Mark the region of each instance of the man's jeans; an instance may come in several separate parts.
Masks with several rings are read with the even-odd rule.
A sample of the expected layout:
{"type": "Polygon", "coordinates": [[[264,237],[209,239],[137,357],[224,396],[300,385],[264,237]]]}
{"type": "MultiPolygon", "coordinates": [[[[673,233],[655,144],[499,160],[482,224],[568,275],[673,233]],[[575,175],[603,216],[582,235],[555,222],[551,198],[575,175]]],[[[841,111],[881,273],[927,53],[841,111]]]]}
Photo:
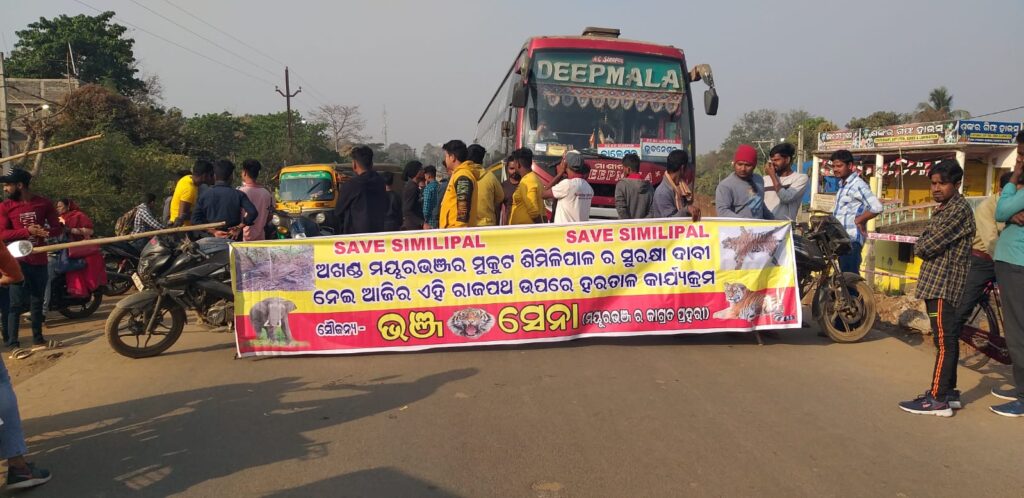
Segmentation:
{"type": "Polygon", "coordinates": [[[854,273],[859,275],[862,258],[863,243],[854,241],[855,242],[851,242],[851,251],[845,255],[839,256],[839,264],[841,272],[847,272],[854,273]]]}
{"type": "Polygon", "coordinates": [[[43,310],[44,314],[50,311],[50,307],[52,292],[52,283],[56,273],[57,258],[56,253],[48,253],[48,264],[47,269],[48,275],[43,306],[43,310]]]}
{"type": "Polygon", "coordinates": [[[1017,265],[1002,261],[995,261],[995,269],[1000,289],[1003,314],[1003,330],[1010,356],[1013,361],[1012,370],[1018,400],[1024,401],[1024,297],[1020,294],[1024,288],[1024,266],[1017,265]]]}
{"type": "Polygon", "coordinates": [[[10,377],[2,358],[0,358],[0,420],[2,424],[0,428],[0,457],[7,459],[27,454],[27,449],[21,423],[16,396],[13,389],[10,377]]]}
{"type": "Polygon", "coordinates": [[[20,345],[19,336],[20,316],[27,311],[31,312],[32,330],[34,341],[40,343],[44,341],[42,330],[44,320],[43,309],[43,303],[48,277],[48,267],[31,265],[22,262],[20,265],[25,278],[22,283],[10,285],[11,303],[7,329],[8,339],[8,345],[20,345]]]}
{"type": "Polygon", "coordinates": [[[2,331],[3,345],[9,343],[7,329],[9,310],[10,312],[10,292],[8,286],[0,287],[0,328],[2,331]]]}

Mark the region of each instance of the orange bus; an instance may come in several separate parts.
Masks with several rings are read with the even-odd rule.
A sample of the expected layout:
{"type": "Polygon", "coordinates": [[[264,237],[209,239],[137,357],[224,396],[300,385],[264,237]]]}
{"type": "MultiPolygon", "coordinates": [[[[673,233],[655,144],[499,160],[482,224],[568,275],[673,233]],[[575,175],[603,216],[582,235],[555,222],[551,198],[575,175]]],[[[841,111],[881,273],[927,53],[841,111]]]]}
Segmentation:
{"type": "MultiPolygon", "coordinates": [[[[703,80],[708,86],[703,99],[707,115],[717,114],[718,97],[709,65],[699,65],[688,71],[683,51],[675,47],[620,39],[618,29],[587,28],[581,36],[552,36],[534,37],[527,40],[479,119],[475,141],[488,149],[487,165],[498,163],[516,148],[527,147],[534,152],[533,170],[546,182],[554,175],[555,167],[567,150],[578,150],[590,168],[588,180],[595,192],[591,213],[592,218],[617,218],[614,206],[614,185],[623,175],[620,160],[625,153],[635,152],[641,157],[641,174],[655,185],[661,181],[668,152],[680,148],[694,157],[694,126],[690,83],[703,80]]],[[[685,179],[692,187],[693,177],[685,179]]]]}

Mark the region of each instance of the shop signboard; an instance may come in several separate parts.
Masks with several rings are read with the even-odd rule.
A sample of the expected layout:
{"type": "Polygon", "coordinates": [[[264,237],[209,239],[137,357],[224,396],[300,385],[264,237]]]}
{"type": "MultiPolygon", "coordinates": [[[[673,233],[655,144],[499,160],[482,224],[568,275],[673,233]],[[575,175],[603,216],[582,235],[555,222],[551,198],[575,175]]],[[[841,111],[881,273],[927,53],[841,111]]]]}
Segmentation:
{"type": "Polygon", "coordinates": [[[843,149],[849,149],[852,147],[855,134],[859,134],[859,130],[837,130],[833,131],[827,131],[819,133],[818,149],[824,151],[833,151],[843,149]]]}
{"type": "Polygon", "coordinates": [[[956,143],[956,124],[952,122],[930,122],[908,124],[866,129],[861,129],[859,134],[854,138],[853,149],[867,149],[937,145],[956,143]]]}
{"type": "Polygon", "coordinates": [[[1003,122],[968,120],[962,120],[957,123],[958,141],[960,143],[1001,144],[1009,145],[1014,143],[1016,135],[1022,130],[1022,124],[1018,122],[1003,122]]]}

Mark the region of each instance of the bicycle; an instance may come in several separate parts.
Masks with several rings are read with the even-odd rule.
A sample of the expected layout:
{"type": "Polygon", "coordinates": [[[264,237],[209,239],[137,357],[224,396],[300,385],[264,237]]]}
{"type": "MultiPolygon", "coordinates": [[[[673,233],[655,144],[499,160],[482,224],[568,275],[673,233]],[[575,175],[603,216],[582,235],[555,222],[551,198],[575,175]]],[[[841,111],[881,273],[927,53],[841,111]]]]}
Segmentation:
{"type": "Polygon", "coordinates": [[[1008,365],[1012,363],[1001,327],[1003,322],[1002,317],[1000,295],[998,286],[994,281],[990,281],[986,286],[982,296],[962,330],[959,338],[970,347],[961,352],[959,362],[964,367],[977,370],[986,365],[991,358],[999,362],[1008,365]]]}

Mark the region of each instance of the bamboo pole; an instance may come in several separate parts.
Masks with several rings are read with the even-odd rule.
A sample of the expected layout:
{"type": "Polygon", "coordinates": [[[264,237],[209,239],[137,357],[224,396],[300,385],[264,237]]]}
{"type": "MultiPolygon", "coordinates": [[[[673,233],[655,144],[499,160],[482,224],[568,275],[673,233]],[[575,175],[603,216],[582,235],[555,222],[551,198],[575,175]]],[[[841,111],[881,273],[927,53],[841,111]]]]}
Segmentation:
{"type": "Polygon", "coordinates": [[[76,145],[85,142],[97,139],[102,137],[102,134],[98,134],[62,144],[40,149],[25,152],[7,157],[0,158],[0,164],[16,160],[33,155],[39,154],[56,150],[76,145]]]}
{"type": "Polygon", "coordinates": [[[194,231],[203,231],[222,227],[226,224],[223,222],[219,222],[200,225],[177,227],[158,230],[129,235],[101,238],[89,239],[80,241],[37,247],[33,247],[32,254],[54,252],[69,248],[111,244],[111,243],[131,241],[146,238],[151,238],[155,236],[194,231]]]}

